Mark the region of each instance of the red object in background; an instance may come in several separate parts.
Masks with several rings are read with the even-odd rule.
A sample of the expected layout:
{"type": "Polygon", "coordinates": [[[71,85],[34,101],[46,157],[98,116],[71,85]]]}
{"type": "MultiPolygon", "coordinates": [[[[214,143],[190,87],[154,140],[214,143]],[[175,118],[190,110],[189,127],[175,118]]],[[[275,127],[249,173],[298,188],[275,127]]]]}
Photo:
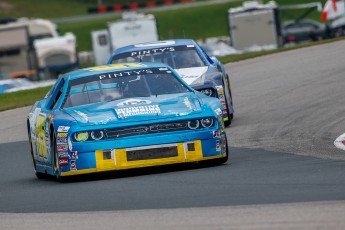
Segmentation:
{"type": "Polygon", "coordinates": [[[288,42],[291,42],[296,41],[296,37],[292,36],[288,36],[287,39],[288,42]]]}
{"type": "Polygon", "coordinates": [[[151,8],[156,6],[156,3],[152,1],[151,2],[147,2],[146,5],[146,7],[151,8]]]}
{"type": "Polygon", "coordinates": [[[173,0],[165,0],[164,3],[164,5],[172,5],[173,4],[173,0]]]}
{"type": "Polygon", "coordinates": [[[114,10],[112,11],[121,11],[122,9],[122,5],[116,4],[117,5],[113,5],[112,9],[114,10]]]}
{"type": "Polygon", "coordinates": [[[129,3],[129,9],[132,10],[136,10],[138,7],[138,3],[136,2],[131,2],[133,3],[129,3]]]}
{"type": "Polygon", "coordinates": [[[98,13],[103,13],[107,12],[107,6],[98,6],[98,13]]]}

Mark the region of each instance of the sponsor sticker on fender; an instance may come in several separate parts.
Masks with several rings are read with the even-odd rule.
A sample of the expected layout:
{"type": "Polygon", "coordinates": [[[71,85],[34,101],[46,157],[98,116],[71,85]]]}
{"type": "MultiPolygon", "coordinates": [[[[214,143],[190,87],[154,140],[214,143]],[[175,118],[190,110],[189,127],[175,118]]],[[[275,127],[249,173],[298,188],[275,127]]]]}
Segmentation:
{"type": "Polygon", "coordinates": [[[69,152],[58,152],[58,157],[61,158],[69,158],[70,157],[68,153],[69,152]]]}
{"type": "Polygon", "coordinates": [[[57,145],[57,151],[67,151],[68,149],[68,145],[57,145]]]}
{"type": "Polygon", "coordinates": [[[220,108],[216,108],[218,109],[214,110],[217,116],[218,116],[222,114],[222,110],[220,108]]]}
{"type": "Polygon", "coordinates": [[[61,166],[68,165],[69,159],[70,158],[60,158],[59,161],[59,165],[61,166]]]}
{"type": "Polygon", "coordinates": [[[67,137],[67,133],[58,133],[57,136],[60,137],[67,137]]]}
{"type": "Polygon", "coordinates": [[[77,170],[77,169],[76,165],[75,160],[73,160],[71,161],[70,170],[77,170]]]}
{"type": "Polygon", "coordinates": [[[70,128],[69,126],[59,126],[57,131],[63,133],[67,133],[70,128]]]}
{"type": "Polygon", "coordinates": [[[57,144],[67,144],[67,138],[63,137],[58,137],[57,140],[57,144]]]}

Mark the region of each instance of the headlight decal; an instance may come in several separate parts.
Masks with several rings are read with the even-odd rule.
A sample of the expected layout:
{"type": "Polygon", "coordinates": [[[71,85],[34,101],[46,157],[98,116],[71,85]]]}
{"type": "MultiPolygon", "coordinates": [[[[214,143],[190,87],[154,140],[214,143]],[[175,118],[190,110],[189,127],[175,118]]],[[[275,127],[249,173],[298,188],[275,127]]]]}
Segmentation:
{"type": "Polygon", "coordinates": [[[191,129],[198,129],[199,128],[199,124],[200,124],[199,120],[195,120],[191,121],[188,121],[187,125],[188,123],[188,128],[191,129]]]}
{"type": "Polygon", "coordinates": [[[74,137],[75,140],[79,142],[86,141],[88,138],[89,137],[88,132],[77,132],[79,133],[75,133],[73,137],[74,137]]]}
{"type": "Polygon", "coordinates": [[[101,130],[97,130],[95,131],[91,131],[91,138],[94,140],[99,140],[103,139],[104,135],[104,132],[101,130]]]}

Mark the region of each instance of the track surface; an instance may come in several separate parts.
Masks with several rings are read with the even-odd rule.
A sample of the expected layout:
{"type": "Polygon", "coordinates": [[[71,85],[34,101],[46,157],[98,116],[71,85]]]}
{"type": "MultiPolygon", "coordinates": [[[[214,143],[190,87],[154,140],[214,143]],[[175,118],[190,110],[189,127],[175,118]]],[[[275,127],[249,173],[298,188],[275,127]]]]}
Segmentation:
{"type": "MultiPolygon", "coordinates": [[[[190,221],[190,229],[207,225],[207,211],[214,214],[220,209],[224,213],[228,213],[236,204],[239,212],[249,205],[269,204],[279,208],[290,203],[301,203],[295,210],[281,216],[282,220],[278,226],[283,226],[289,215],[305,216],[310,211],[315,211],[315,216],[324,221],[311,224],[308,218],[297,220],[297,226],[302,229],[301,224],[310,228],[323,226],[343,228],[345,224],[338,211],[345,212],[345,152],[334,147],[333,142],[340,134],[345,133],[345,109],[343,105],[345,96],[345,55],[344,51],[345,41],[339,42],[272,55],[227,65],[232,76],[232,86],[236,113],[233,125],[227,130],[231,152],[231,159],[228,164],[218,167],[167,167],[150,170],[135,170],[114,174],[108,174],[103,177],[83,177],[69,183],[61,184],[51,179],[37,181],[32,172],[29,157],[29,147],[26,141],[25,120],[28,108],[0,113],[0,151],[1,155],[0,168],[0,212],[8,213],[104,211],[124,210],[144,210],[140,216],[137,211],[127,217],[129,221],[137,215],[142,217],[154,212],[158,218],[161,214],[158,209],[171,213],[169,220],[179,221],[177,213],[188,213],[189,208],[196,208],[195,216],[205,215],[204,220],[190,221]],[[301,202],[312,202],[315,206],[301,202]],[[318,207],[325,207],[323,211],[318,207]],[[147,208],[152,211],[146,213],[147,208]]],[[[10,227],[14,216],[0,215],[5,227],[10,227]]],[[[219,228],[231,223],[231,219],[223,221],[219,228]]],[[[271,209],[264,205],[254,209],[262,210],[271,209]]],[[[156,220],[148,218],[154,226],[156,220]]],[[[175,229],[173,227],[165,225],[165,229],[175,229]]],[[[274,221],[266,216],[268,223],[274,221]]],[[[268,229],[268,225],[263,225],[262,229],[268,229]]],[[[102,215],[97,213],[90,216],[102,215]]],[[[128,225],[121,226],[129,229],[128,225]]]]}

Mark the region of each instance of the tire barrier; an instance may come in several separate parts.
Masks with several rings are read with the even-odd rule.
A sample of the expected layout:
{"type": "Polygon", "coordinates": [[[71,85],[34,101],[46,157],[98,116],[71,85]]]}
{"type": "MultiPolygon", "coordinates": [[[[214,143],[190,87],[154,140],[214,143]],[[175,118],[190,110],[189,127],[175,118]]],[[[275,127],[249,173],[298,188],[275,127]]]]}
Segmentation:
{"type": "Polygon", "coordinates": [[[115,12],[119,12],[129,10],[137,10],[141,8],[153,8],[159,6],[164,6],[176,4],[181,3],[189,3],[193,1],[194,0],[155,0],[157,1],[152,1],[137,3],[139,2],[133,2],[126,4],[103,5],[93,8],[89,8],[88,11],[89,14],[100,13],[115,12]]]}

